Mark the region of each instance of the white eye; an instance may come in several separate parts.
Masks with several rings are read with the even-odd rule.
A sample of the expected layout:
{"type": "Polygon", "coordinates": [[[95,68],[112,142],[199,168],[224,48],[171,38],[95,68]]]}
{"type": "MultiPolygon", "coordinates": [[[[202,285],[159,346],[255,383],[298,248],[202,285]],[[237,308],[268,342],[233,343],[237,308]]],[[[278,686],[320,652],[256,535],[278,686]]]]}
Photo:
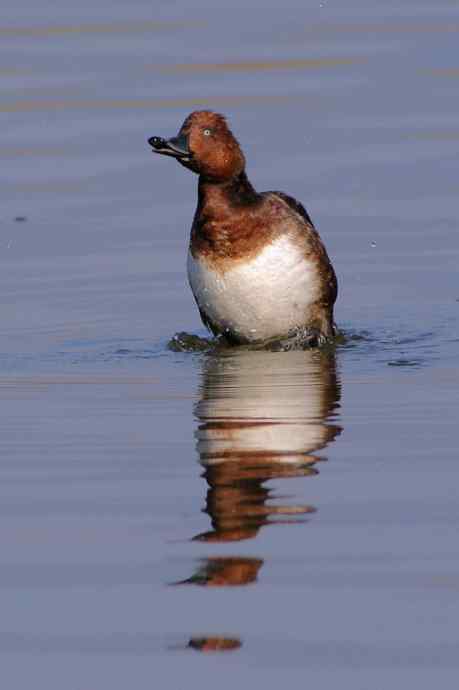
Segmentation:
{"type": "Polygon", "coordinates": [[[203,133],[206,136],[210,136],[211,134],[211,130],[209,129],[205,129],[204,128],[203,133]]]}

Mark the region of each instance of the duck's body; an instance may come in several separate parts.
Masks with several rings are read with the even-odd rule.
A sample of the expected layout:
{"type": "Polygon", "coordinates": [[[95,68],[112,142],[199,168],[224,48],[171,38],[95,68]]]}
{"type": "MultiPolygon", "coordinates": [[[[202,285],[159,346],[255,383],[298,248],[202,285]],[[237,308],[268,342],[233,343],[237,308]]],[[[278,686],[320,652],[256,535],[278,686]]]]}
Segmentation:
{"type": "MultiPolygon", "coordinates": [[[[191,115],[185,122],[178,138],[170,141],[183,143],[185,137],[191,140],[179,160],[182,164],[200,173],[197,207],[192,227],[188,261],[189,281],[204,324],[216,335],[221,335],[232,343],[255,343],[302,334],[304,338],[318,341],[332,337],[334,333],[333,308],[337,292],[335,273],[320,238],[303,206],[292,198],[279,192],[256,193],[246,176],[242,152],[220,115],[203,111],[191,115]],[[207,161],[199,168],[199,142],[193,127],[205,125],[212,132],[220,145],[215,151],[218,160],[212,160],[214,174],[209,174],[207,161]],[[193,152],[193,138],[197,151],[193,152]]],[[[172,154],[164,148],[158,152],[172,154]]]]}
{"type": "Polygon", "coordinates": [[[203,320],[214,334],[224,334],[228,340],[239,343],[257,342],[293,335],[303,328],[313,336],[331,337],[333,333],[333,316],[330,296],[336,293],[336,281],[333,270],[318,236],[311,223],[283,197],[274,191],[258,195],[241,215],[237,207],[231,212],[234,202],[228,201],[228,213],[220,221],[207,212],[205,199],[196,213],[188,256],[188,278],[203,320]]]}

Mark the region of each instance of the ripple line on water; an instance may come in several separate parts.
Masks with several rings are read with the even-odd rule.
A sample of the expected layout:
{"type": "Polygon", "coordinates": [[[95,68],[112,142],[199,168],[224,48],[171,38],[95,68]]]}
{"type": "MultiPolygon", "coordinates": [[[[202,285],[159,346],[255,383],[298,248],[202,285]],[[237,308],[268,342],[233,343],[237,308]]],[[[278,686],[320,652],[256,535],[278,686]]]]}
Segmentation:
{"type": "Polygon", "coordinates": [[[193,107],[229,107],[241,105],[266,104],[283,104],[287,102],[306,101],[309,97],[305,95],[244,95],[161,99],[127,99],[123,100],[113,99],[67,100],[22,100],[0,104],[0,112],[5,113],[65,110],[144,109],[179,109],[193,107]]]}
{"type": "Polygon", "coordinates": [[[170,29],[191,28],[201,28],[207,25],[205,21],[157,21],[146,20],[142,21],[121,22],[105,23],[93,23],[69,25],[58,25],[32,26],[0,27],[0,37],[34,37],[38,38],[45,37],[88,34],[109,34],[132,33],[144,33],[152,31],[162,31],[170,29]]]}
{"type": "Polygon", "coordinates": [[[290,59],[280,60],[262,61],[258,60],[252,61],[223,62],[219,63],[183,63],[174,65],[152,66],[150,68],[166,74],[199,73],[255,72],[281,70],[306,69],[317,69],[330,67],[351,65],[363,62],[365,58],[359,57],[331,57],[325,58],[290,59]]]}

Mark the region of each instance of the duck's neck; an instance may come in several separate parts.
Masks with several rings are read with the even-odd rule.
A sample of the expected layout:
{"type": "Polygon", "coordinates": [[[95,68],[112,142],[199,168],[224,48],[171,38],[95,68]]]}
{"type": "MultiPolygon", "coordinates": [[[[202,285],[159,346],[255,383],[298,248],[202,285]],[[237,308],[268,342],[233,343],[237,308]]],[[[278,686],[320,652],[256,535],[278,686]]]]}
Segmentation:
{"type": "Polygon", "coordinates": [[[248,179],[244,170],[239,175],[223,182],[214,182],[202,176],[199,177],[198,192],[198,211],[207,215],[217,215],[221,217],[227,213],[234,212],[235,208],[247,207],[255,204],[259,201],[260,197],[248,179]]]}
{"type": "Polygon", "coordinates": [[[263,196],[254,190],[244,171],[237,176],[225,182],[218,183],[199,177],[198,203],[192,227],[190,249],[193,256],[206,255],[215,261],[220,258],[225,261],[229,259],[246,256],[253,248],[255,241],[264,235],[260,231],[259,207],[263,200],[263,196]]]}

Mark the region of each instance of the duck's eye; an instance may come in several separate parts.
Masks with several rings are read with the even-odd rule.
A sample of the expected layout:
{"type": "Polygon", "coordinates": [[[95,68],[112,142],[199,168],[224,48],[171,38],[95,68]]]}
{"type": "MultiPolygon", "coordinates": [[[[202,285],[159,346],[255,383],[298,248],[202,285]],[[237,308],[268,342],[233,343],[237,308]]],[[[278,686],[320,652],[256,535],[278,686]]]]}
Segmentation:
{"type": "Polygon", "coordinates": [[[211,134],[211,130],[209,129],[204,129],[203,132],[204,136],[210,136],[211,134]]]}

